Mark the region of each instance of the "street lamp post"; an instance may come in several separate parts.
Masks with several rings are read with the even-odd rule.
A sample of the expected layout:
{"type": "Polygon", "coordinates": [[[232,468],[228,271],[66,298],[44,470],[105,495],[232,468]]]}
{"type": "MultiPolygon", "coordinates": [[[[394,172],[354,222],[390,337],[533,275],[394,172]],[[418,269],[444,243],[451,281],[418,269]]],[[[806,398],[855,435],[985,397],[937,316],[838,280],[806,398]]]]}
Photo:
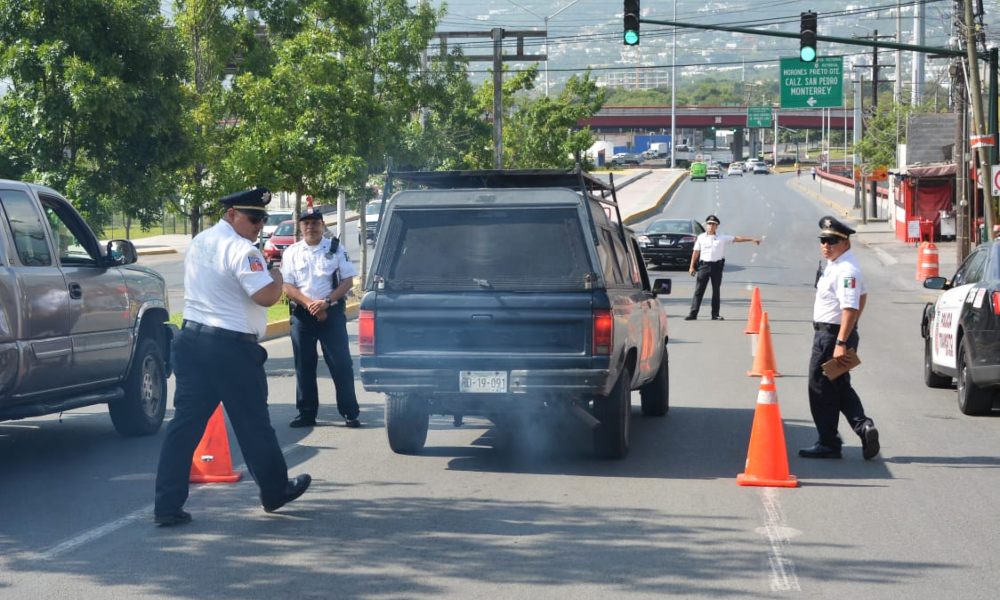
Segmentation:
{"type": "Polygon", "coordinates": [[[548,21],[561,13],[581,0],[574,0],[554,13],[547,16],[541,15],[511,0],[506,0],[511,4],[543,20],[545,37],[545,52],[546,56],[545,65],[545,95],[549,96],[548,56],[548,21]]]}

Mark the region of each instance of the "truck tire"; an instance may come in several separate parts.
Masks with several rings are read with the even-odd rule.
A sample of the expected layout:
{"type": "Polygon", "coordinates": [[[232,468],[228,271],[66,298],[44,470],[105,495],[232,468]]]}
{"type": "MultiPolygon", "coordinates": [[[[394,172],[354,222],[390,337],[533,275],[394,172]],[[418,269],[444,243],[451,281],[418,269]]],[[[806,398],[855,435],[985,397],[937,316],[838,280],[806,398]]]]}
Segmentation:
{"type": "Polygon", "coordinates": [[[640,388],[641,408],[644,416],[657,417],[666,415],[669,410],[669,361],[667,349],[664,345],[660,366],[654,379],[640,388]]]}
{"type": "Polygon", "coordinates": [[[160,346],[154,338],[147,336],[141,336],[137,343],[135,356],[124,386],[125,399],[109,404],[109,413],[114,426],[122,436],[147,436],[158,432],[164,419],[167,396],[167,387],[164,361],[160,346]]]}
{"type": "Polygon", "coordinates": [[[952,377],[941,375],[933,371],[933,367],[931,346],[932,342],[929,335],[925,340],[924,365],[924,378],[926,386],[932,388],[946,388],[950,386],[952,377]]]}
{"type": "Polygon", "coordinates": [[[624,459],[628,453],[630,432],[631,404],[631,392],[630,387],[631,373],[626,366],[622,371],[609,395],[596,398],[594,402],[595,417],[600,421],[600,425],[594,430],[594,445],[596,454],[601,458],[612,459],[624,459]]]}
{"type": "Polygon", "coordinates": [[[424,447],[429,425],[429,414],[425,400],[406,394],[394,393],[388,395],[385,406],[385,426],[390,447],[396,454],[413,454],[418,452],[424,447]]]}
{"type": "Polygon", "coordinates": [[[959,408],[962,413],[970,416],[986,414],[992,410],[993,391],[979,388],[972,380],[968,365],[968,354],[964,344],[959,344],[959,354],[957,366],[957,395],[959,408]]]}

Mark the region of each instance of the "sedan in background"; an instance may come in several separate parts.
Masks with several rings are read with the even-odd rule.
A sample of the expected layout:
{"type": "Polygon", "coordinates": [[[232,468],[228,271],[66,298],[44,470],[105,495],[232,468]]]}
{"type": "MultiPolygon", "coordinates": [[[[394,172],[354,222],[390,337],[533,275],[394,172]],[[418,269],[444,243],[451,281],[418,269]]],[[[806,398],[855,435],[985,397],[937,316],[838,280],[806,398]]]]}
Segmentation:
{"type": "Polygon", "coordinates": [[[665,264],[678,265],[686,269],[690,264],[694,243],[698,235],[705,232],[703,225],[696,220],[688,219],[660,219],[651,223],[643,233],[638,236],[640,251],[645,261],[657,267],[665,264]]]}
{"type": "Polygon", "coordinates": [[[295,234],[296,222],[293,220],[287,220],[280,223],[276,228],[273,233],[265,243],[262,250],[267,264],[268,269],[280,265],[283,251],[289,246],[295,242],[295,234]]]}
{"type": "Polygon", "coordinates": [[[721,167],[716,165],[711,165],[707,167],[707,172],[706,177],[711,178],[722,179],[723,177],[721,167]]]}
{"type": "Polygon", "coordinates": [[[934,388],[950,387],[953,377],[956,381],[958,406],[960,411],[967,415],[989,414],[996,400],[1000,400],[1000,241],[983,243],[967,257],[950,280],[943,277],[927,277],[923,287],[942,291],[935,302],[926,304],[921,324],[921,333],[925,340],[924,377],[926,386],[934,388]]]}
{"type": "Polygon", "coordinates": [[[743,173],[742,166],[738,163],[731,163],[728,168],[727,173],[728,176],[738,176],[742,177],[743,173]]]}
{"type": "Polygon", "coordinates": [[[770,171],[766,163],[762,162],[758,162],[754,164],[753,170],[753,174],[770,174],[770,171]]]}

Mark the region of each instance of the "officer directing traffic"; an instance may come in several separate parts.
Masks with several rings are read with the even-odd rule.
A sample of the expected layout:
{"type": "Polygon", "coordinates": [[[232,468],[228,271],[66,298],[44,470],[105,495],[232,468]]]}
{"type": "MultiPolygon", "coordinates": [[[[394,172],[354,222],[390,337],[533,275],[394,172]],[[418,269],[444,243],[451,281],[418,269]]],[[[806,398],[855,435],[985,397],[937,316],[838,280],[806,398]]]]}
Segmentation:
{"type": "Polygon", "coordinates": [[[820,438],[812,447],[799,449],[799,455],[808,458],[840,458],[843,441],[837,432],[840,413],[844,414],[852,428],[861,439],[863,459],[873,459],[880,452],[879,434],[872,420],[866,416],[861,400],[852,386],[849,371],[830,381],[821,366],[833,358],[845,366],[849,365],[848,348],[856,351],[859,341],[857,324],[866,304],[867,288],[859,265],[851,249],[850,235],[856,232],[831,216],[824,216],[819,223],[821,230],[819,237],[823,257],[829,262],[817,282],[813,316],[814,337],[809,368],[808,392],[811,412],[820,438]]]}
{"type": "Polygon", "coordinates": [[[260,187],[221,198],[226,211],[222,221],[193,238],[185,257],[183,328],[170,346],[175,373],[174,416],[167,429],[160,456],[155,488],[154,521],[163,527],[191,522],[191,515],[182,509],[188,496],[189,476],[193,455],[210,418],[220,402],[224,405],[248,468],[259,488],[261,504],[266,512],[272,512],[302,495],[312,482],[308,473],[289,480],[286,463],[270,421],[267,403],[267,379],[264,366],[268,353],[257,342],[265,334],[267,308],[281,299],[283,279],[278,269],[267,270],[260,250],[254,244],[267,220],[266,207],[272,194],[265,188],[260,187]]]}
{"type": "Polygon", "coordinates": [[[698,235],[694,244],[689,271],[690,275],[694,276],[697,271],[696,286],[689,314],[684,320],[696,320],[706,289],[710,279],[712,286],[712,320],[724,320],[720,313],[721,299],[720,289],[725,261],[724,254],[726,245],[736,242],[753,242],[759,246],[760,239],[749,237],[727,235],[716,233],[720,222],[716,215],[709,215],[706,219],[706,232],[698,235]]]}
{"type": "Polygon", "coordinates": [[[321,212],[309,207],[300,215],[299,222],[303,238],[285,250],[282,260],[283,289],[293,306],[289,324],[296,372],[296,404],[299,414],[289,423],[291,427],[308,427],[316,424],[319,402],[317,382],[317,341],[321,347],[324,359],[334,381],[337,406],[346,426],[352,428],[360,427],[359,414],[360,410],[355,391],[354,374],[346,325],[345,298],[351,289],[357,272],[343,247],[336,238],[328,239],[323,236],[325,227],[321,212]]]}

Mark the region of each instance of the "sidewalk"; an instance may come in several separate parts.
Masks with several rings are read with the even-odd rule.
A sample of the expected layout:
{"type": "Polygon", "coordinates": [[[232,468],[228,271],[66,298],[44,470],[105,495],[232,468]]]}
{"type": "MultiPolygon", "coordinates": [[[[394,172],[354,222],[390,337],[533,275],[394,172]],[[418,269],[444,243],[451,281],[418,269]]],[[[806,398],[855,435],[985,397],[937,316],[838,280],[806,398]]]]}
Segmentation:
{"type": "MultiPolygon", "coordinates": [[[[817,177],[814,182],[810,176],[804,174],[800,179],[790,175],[788,186],[829,206],[833,216],[846,219],[848,225],[857,230],[856,238],[857,242],[871,249],[883,266],[897,268],[903,273],[908,273],[911,278],[915,278],[917,261],[919,255],[918,244],[907,243],[897,238],[894,229],[885,212],[881,212],[874,218],[868,218],[866,223],[862,223],[861,208],[854,208],[855,198],[853,189],[817,177]]],[[[935,243],[938,249],[941,275],[948,276],[955,265],[957,254],[957,241],[948,242],[940,241],[935,243]]],[[[870,206],[870,194],[863,199],[870,206]]],[[[880,212],[883,207],[884,199],[880,205],[880,212]]]]}

